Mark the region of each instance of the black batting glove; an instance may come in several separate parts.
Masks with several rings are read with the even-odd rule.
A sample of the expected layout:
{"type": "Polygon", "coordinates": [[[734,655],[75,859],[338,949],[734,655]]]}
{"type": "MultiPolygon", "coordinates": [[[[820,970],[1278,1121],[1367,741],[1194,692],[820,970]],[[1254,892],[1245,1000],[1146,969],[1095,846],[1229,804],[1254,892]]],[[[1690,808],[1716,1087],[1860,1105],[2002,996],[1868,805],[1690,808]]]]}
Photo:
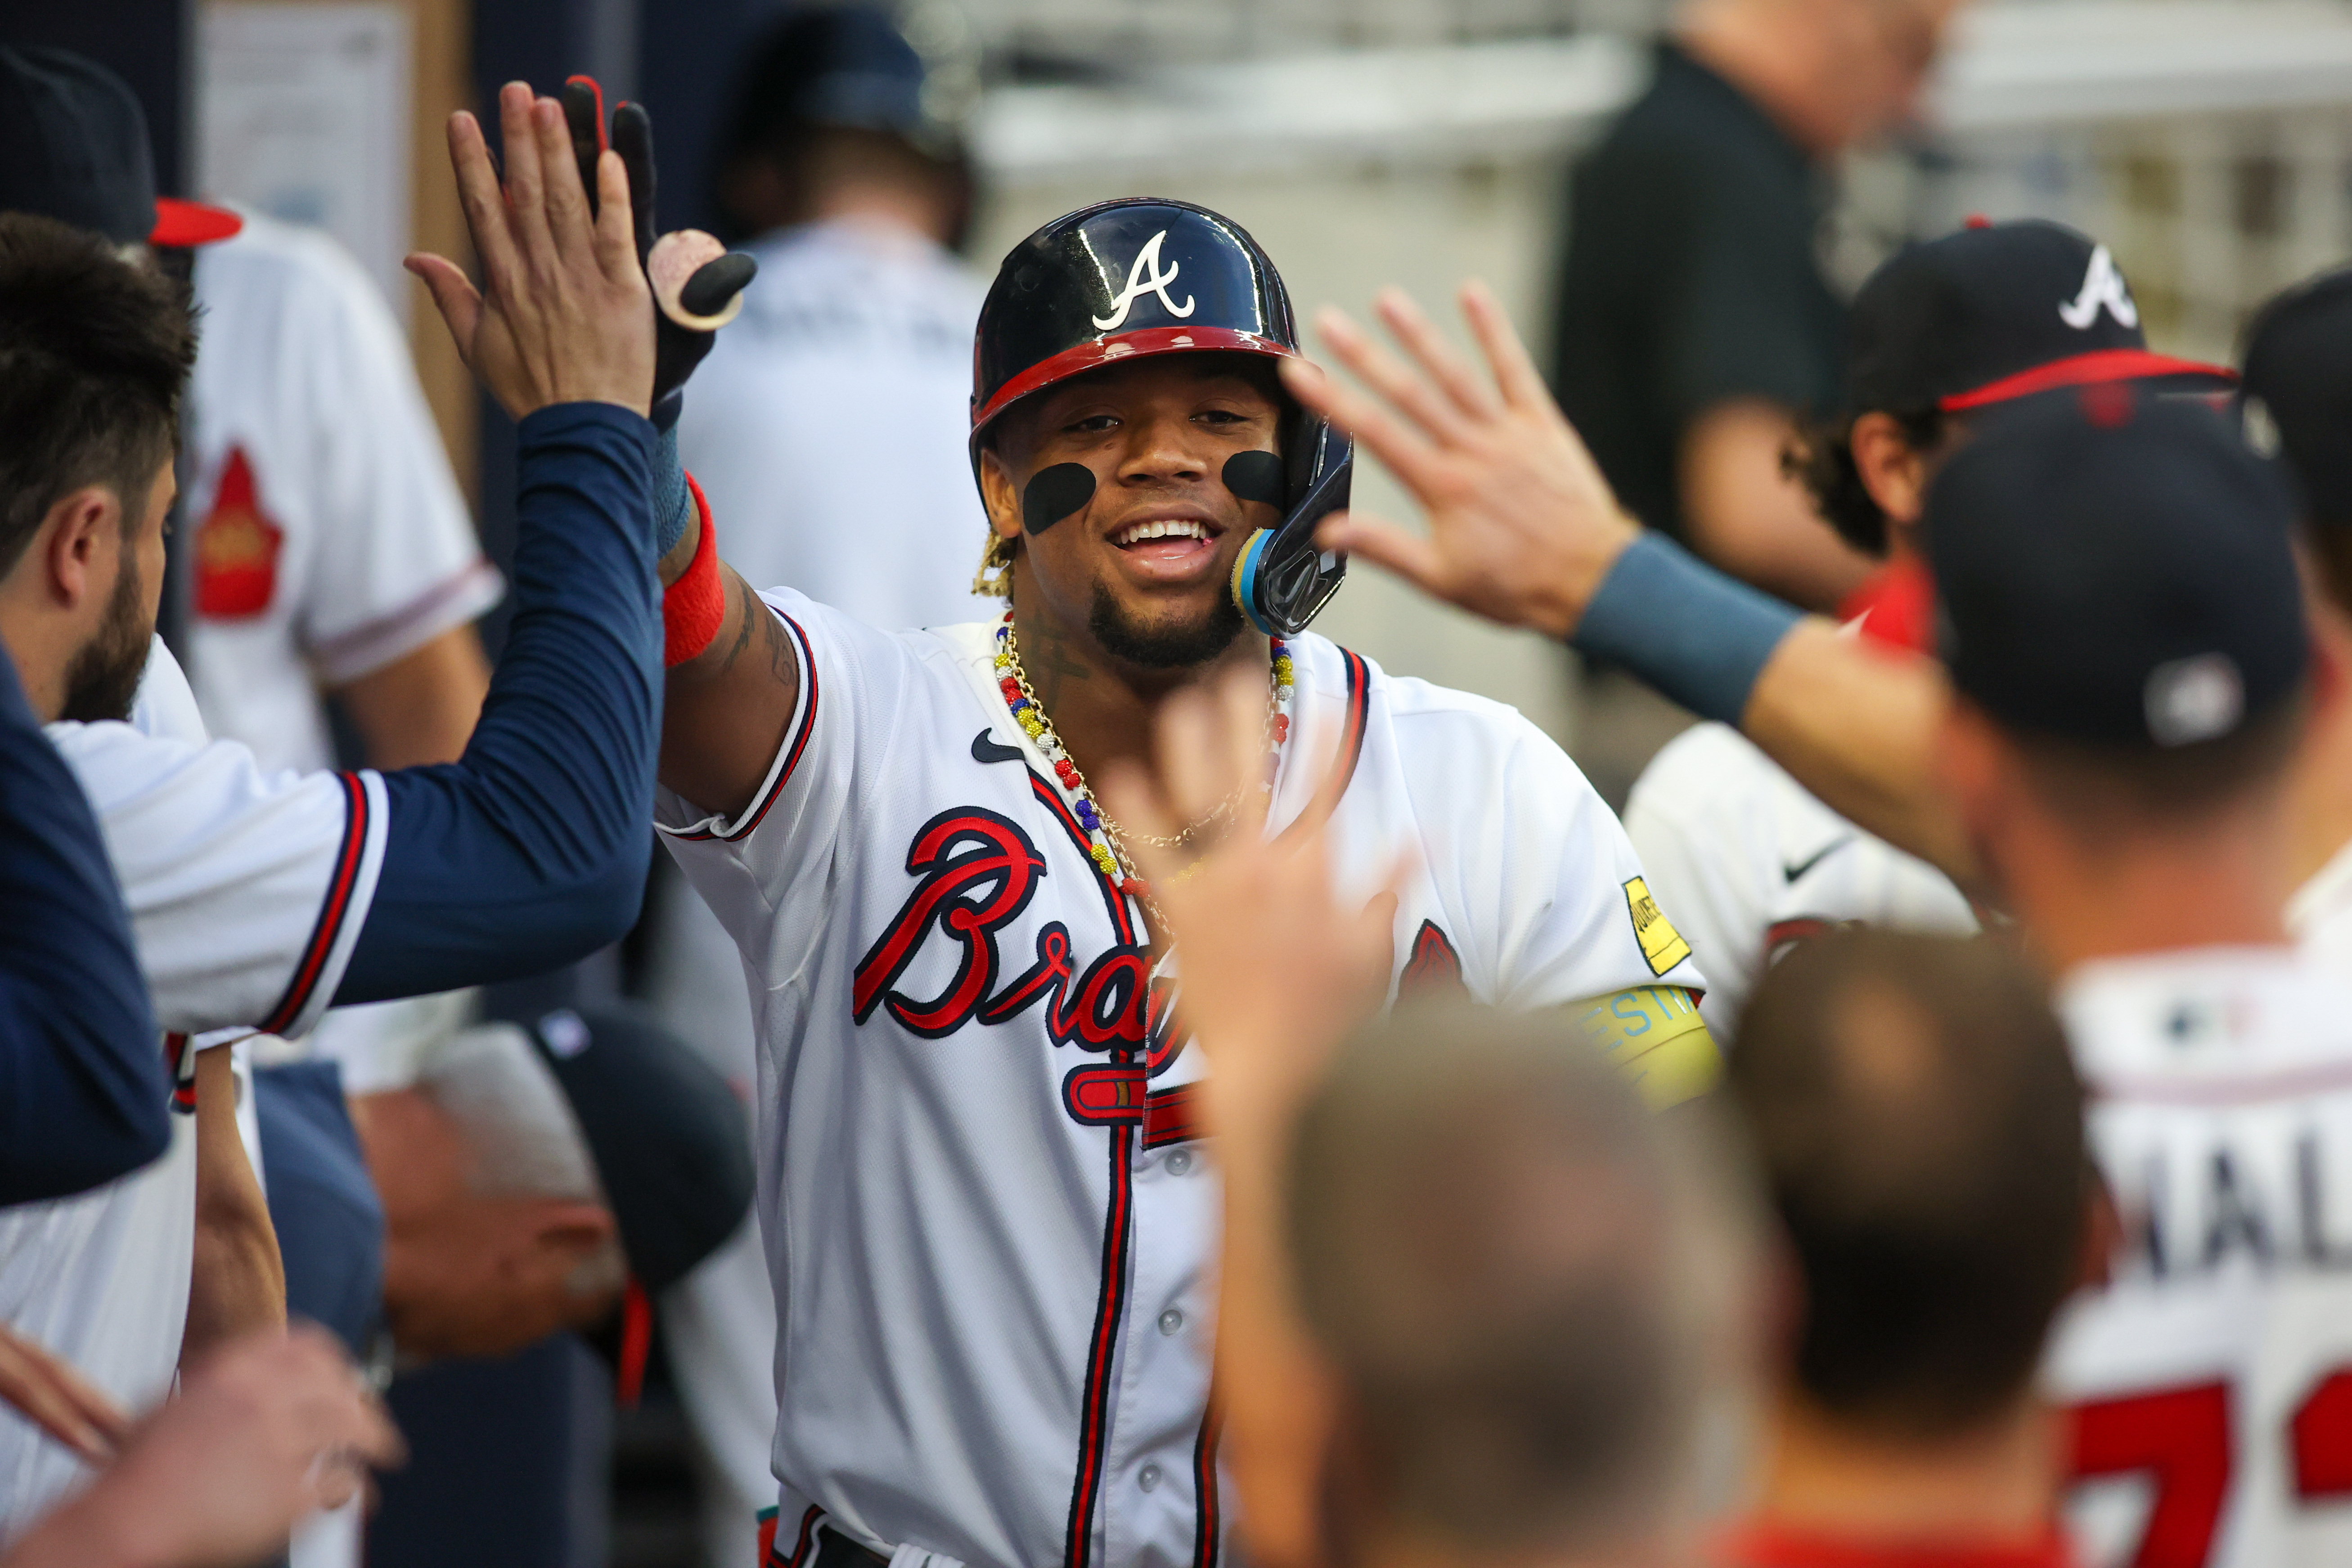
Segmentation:
{"type": "Polygon", "coordinates": [[[714,236],[692,228],[658,236],[656,231],[656,177],[649,115],[640,104],[623,101],[611,115],[608,133],[600,86],[590,77],[575,76],[566,81],[561,96],[593,214],[598,204],[594,171],[598,156],[608,144],[620,154],[626,174],[638,254],[656,305],[656,363],[652,396],[655,422],[666,429],[676,421],[682,385],[712,346],[717,330],[740,313],[742,291],[756,275],[757,262],[748,254],[729,251],[714,236]]]}

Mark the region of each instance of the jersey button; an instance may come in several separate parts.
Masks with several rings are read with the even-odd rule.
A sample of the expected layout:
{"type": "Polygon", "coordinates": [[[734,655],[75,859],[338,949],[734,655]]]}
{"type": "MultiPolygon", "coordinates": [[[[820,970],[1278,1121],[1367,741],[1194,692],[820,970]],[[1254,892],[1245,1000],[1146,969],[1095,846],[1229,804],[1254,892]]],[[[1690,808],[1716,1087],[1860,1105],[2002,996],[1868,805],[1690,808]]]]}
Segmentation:
{"type": "Polygon", "coordinates": [[[1155,1489],[1161,1478],[1161,1471],[1156,1464],[1146,1464],[1138,1474],[1138,1484],[1141,1489],[1147,1492],[1155,1489]]]}
{"type": "Polygon", "coordinates": [[[1171,1307],[1160,1313],[1157,1320],[1159,1331],[1163,1336],[1173,1336],[1183,1327],[1184,1316],[1181,1310],[1171,1307]]]}
{"type": "Polygon", "coordinates": [[[1186,1174],[1192,1166],[1192,1155],[1189,1150],[1180,1149],[1169,1154],[1166,1163],[1166,1170],[1171,1175],[1181,1176],[1186,1174]]]}

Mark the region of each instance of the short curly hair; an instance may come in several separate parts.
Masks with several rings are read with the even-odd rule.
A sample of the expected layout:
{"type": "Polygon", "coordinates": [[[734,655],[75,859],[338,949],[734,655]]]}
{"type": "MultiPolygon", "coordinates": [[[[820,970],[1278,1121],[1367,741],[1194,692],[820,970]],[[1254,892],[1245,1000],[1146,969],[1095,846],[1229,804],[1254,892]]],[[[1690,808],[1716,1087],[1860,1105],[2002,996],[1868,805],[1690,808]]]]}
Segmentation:
{"type": "MultiPolygon", "coordinates": [[[[1855,423],[1865,411],[1845,411],[1831,416],[1803,416],[1780,455],[1783,474],[1805,486],[1820,516],[1850,545],[1874,557],[1884,557],[1888,552],[1888,520],[1865,486],[1852,453],[1851,436],[1855,423]]],[[[1908,444],[1916,451],[1927,452],[1939,444],[1947,426],[1947,416],[1931,407],[1916,411],[1883,410],[1895,420],[1908,444]]]]}

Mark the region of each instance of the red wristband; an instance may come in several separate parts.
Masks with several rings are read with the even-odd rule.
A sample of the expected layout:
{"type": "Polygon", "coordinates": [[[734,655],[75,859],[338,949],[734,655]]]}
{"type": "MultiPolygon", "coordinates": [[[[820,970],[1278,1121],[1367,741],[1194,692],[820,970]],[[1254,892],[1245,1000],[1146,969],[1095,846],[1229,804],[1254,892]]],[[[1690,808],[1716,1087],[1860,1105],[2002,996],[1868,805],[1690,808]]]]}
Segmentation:
{"type": "Polygon", "coordinates": [[[710,645],[724,621],[726,605],[715,543],[715,531],[708,500],[689,473],[686,480],[695,503],[699,531],[696,552],[686,572],[665,590],[663,600],[665,638],[664,667],[673,668],[698,656],[710,645]]]}

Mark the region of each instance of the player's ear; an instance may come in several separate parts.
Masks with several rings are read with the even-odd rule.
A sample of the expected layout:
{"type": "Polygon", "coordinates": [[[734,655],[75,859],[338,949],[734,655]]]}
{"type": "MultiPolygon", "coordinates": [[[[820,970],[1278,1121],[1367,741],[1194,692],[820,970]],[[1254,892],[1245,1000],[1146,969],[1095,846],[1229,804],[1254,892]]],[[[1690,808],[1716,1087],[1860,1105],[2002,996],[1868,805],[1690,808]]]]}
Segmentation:
{"type": "Polygon", "coordinates": [[[1916,522],[1922,511],[1927,479],[1926,456],[1912,446],[1900,423],[1888,414],[1872,411],[1856,417],[1849,438],[1856,473],[1872,499],[1891,521],[1901,527],[1916,522]]]}
{"type": "Polygon", "coordinates": [[[984,447],[980,455],[980,477],[982,500],[991,527],[1000,537],[1017,541],[1022,531],[1019,489],[1003,457],[992,447],[984,447]]]}
{"type": "Polygon", "coordinates": [[[47,595],[58,608],[71,609],[110,596],[120,563],[123,536],[124,503],[110,486],[93,484],[74,490],[52,504],[17,570],[36,569],[44,574],[47,595]]]}

